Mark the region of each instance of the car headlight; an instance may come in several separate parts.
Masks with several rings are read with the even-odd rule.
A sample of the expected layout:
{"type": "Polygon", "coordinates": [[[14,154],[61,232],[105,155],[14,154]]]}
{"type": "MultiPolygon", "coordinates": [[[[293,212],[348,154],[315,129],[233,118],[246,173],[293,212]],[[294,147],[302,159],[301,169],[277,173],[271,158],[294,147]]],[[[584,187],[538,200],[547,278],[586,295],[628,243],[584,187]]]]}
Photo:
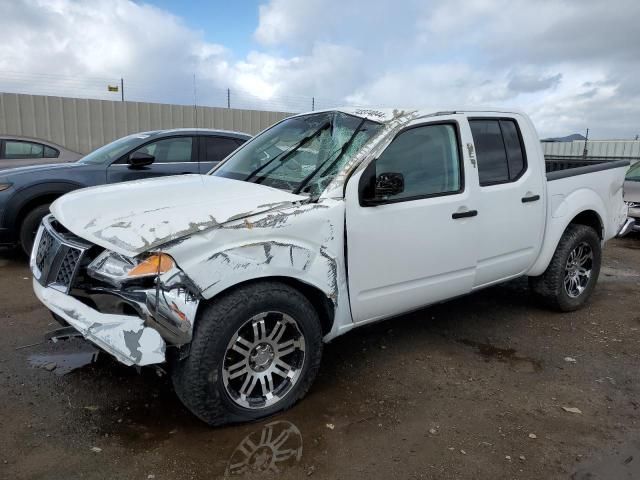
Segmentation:
{"type": "Polygon", "coordinates": [[[2,191],[6,190],[12,186],[12,183],[4,182],[0,182],[0,191],[2,191]]]}
{"type": "Polygon", "coordinates": [[[153,253],[142,259],[136,259],[124,256],[114,252],[106,251],[101,254],[89,265],[87,270],[89,275],[95,278],[106,281],[118,286],[126,281],[151,277],[165,273],[169,271],[175,267],[175,262],[169,255],[162,253],[153,253]]]}

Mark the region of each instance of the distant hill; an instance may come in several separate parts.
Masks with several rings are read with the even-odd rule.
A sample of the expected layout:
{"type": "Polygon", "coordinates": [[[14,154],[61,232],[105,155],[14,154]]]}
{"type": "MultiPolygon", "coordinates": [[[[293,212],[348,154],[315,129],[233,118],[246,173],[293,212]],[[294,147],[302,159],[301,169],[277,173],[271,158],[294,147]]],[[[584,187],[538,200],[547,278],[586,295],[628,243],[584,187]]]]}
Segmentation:
{"type": "Polygon", "coordinates": [[[572,134],[564,137],[559,137],[542,139],[541,141],[544,142],[567,142],[584,140],[587,138],[580,134],[572,134]]]}

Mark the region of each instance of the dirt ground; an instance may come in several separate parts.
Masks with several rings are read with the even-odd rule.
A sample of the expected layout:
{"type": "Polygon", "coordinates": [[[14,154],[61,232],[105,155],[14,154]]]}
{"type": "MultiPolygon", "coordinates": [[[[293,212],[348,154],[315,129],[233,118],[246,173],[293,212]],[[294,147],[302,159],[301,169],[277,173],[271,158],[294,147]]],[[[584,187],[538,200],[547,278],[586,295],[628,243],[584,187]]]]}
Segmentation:
{"type": "Polygon", "coordinates": [[[93,358],[91,347],[81,342],[41,343],[45,332],[58,326],[32,294],[26,261],[15,251],[0,252],[0,479],[208,479],[226,477],[330,478],[545,479],[555,478],[598,479],[640,478],[640,310],[640,236],[611,241],[606,250],[599,284],[588,307],[570,314],[553,313],[534,304],[523,281],[517,281],[347,334],[327,346],[320,375],[306,399],[289,411],[259,423],[212,429],[192,417],[178,401],[167,378],[151,368],[135,369],[124,367],[102,352],[94,363],[72,370],[93,358]],[[567,412],[563,407],[579,409],[580,413],[567,412]]]}

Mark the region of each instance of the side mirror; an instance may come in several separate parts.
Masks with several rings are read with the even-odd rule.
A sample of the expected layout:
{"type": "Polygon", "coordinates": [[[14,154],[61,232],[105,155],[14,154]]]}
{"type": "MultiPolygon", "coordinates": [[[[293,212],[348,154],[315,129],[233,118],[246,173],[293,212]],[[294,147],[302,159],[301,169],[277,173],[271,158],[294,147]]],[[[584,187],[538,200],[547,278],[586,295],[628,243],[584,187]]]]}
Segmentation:
{"type": "Polygon", "coordinates": [[[386,197],[397,195],[404,191],[404,178],[402,174],[393,172],[385,172],[376,177],[375,184],[375,200],[381,200],[386,199],[386,197]]]}
{"type": "Polygon", "coordinates": [[[372,161],[366,168],[361,177],[358,187],[360,206],[375,206],[384,203],[391,197],[404,191],[404,176],[400,173],[386,172],[376,176],[376,162],[372,161]]]}
{"type": "Polygon", "coordinates": [[[128,162],[130,168],[139,168],[150,165],[155,161],[155,156],[142,152],[133,152],[129,157],[128,162]]]}

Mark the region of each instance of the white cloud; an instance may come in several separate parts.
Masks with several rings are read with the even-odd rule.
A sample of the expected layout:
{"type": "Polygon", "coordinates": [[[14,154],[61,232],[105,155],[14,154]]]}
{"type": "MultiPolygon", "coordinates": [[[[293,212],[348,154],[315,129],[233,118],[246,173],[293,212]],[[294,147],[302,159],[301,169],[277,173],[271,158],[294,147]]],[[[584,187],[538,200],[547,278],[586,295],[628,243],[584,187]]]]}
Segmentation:
{"type": "Polygon", "coordinates": [[[308,0],[272,0],[259,7],[259,22],[253,34],[259,48],[238,59],[227,47],[207,42],[179,18],[153,6],[128,0],[97,0],[82,3],[71,0],[22,0],[0,3],[0,31],[4,32],[0,49],[0,88],[27,87],[39,91],[65,89],[80,96],[104,88],[105,79],[117,80],[122,74],[128,98],[187,103],[193,101],[193,74],[196,74],[199,103],[224,104],[227,88],[231,88],[233,106],[302,110],[310,109],[310,97],[316,96],[316,108],[345,103],[432,108],[471,106],[511,106],[530,112],[542,135],[562,135],[590,128],[595,138],[632,136],[640,131],[640,56],[639,1],[617,0],[614,5],[594,0],[448,0],[389,2],[385,0],[308,0]]]}

